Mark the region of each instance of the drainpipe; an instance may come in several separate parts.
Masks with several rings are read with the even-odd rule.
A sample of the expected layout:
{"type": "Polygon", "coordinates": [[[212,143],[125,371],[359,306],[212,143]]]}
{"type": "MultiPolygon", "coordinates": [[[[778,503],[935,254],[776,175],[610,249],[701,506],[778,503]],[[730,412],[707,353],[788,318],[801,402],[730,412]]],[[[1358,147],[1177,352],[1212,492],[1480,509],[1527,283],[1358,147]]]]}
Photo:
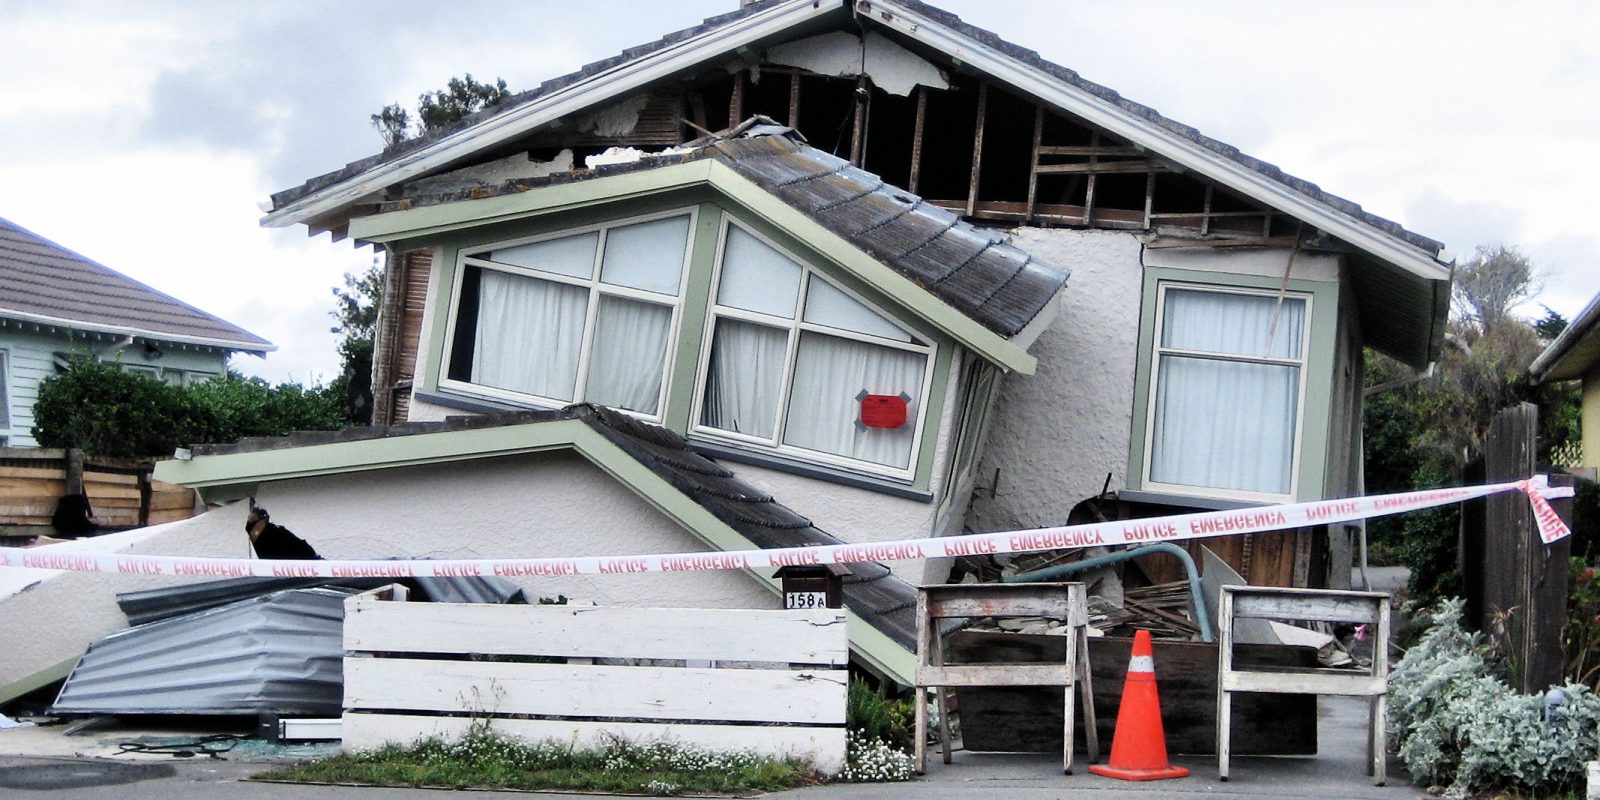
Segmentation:
{"type": "Polygon", "coordinates": [[[1212,643],[1214,638],[1206,604],[1201,588],[1196,565],[1187,551],[1171,543],[1156,543],[1072,563],[1014,575],[1001,577],[1001,582],[1010,583],[1044,582],[1143,556],[1158,553],[1167,553],[1178,558],[1184,567],[1190,587],[1192,605],[1196,622],[1203,642],[1212,643]]]}

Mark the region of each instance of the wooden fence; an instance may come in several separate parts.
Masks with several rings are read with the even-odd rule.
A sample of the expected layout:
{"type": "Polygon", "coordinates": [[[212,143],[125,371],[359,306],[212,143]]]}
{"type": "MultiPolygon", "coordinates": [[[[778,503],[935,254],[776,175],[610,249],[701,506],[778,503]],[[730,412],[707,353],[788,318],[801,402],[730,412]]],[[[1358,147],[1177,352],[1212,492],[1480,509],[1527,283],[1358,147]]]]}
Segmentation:
{"type": "MultiPolygon", "coordinates": [[[[1526,496],[1508,491],[1466,505],[1463,512],[1462,552],[1464,588],[1478,627],[1487,634],[1498,649],[1509,656],[1522,692],[1540,692],[1562,681],[1564,666],[1562,641],[1567,619],[1570,537],[1548,546],[1540,542],[1526,496]]],[[[1492,423],[1484,444],[1483,478],[1491,483],[1527,478],[1536,468],[1537,408],[1526,403],[1498,412],[1492,423]]],[[[1554,500],[1551,505],[1563,519],[1571,523],[1571,499],[1554,500]]],[[[1567,476],[1552,476],[1552,484],[1572,485],[1567,476]]]]}
{"type": "Polygon", "coordinates": [[[455,739],[477,726],[524,740],[595,746],[616,737],[641,742],[664,740],[719,751],[751,750],[777,757],[805,757],[828,775],[843,770],[848,650],[845,615],[837,609],[789,611],[612,608],[569,606],[408,603],[388,600],[381,589],[346,601],[343,738],[346,751],[359,751],[436,736],[455,739]]]}
{"type": "Polygon", "coordinates": [[[104,528],[125,529],[185,519],[195,514],[194,492],[187,488],[150,479],[155,461],[147,459],[114,459],[59,449],[35,448],[0,448],[0,535],[27,536],[50,533],[51,520],[61,497],[81,484],[81,493],[87,494],[97,523],[104,528]]]}

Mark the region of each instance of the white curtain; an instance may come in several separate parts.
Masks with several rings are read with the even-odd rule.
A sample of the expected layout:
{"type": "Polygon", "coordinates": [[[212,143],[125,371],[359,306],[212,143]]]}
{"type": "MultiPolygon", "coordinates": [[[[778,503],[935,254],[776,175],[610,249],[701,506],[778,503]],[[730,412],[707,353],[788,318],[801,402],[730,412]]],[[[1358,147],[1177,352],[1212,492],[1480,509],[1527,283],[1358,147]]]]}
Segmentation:
{"type": "Polygon", "coordinates": [[[807,331],[801,334],[784,439],[788,444],[899,468],[908,467],[915,428],[914,421],[921,393],[927,356],[807,331]],[[858,428],[860,392],[872,394],[897,395],[904,393],[911,398],[908,424],[898,429],[858,428]]]}
{"type": "Polygon", "coordinates": [[[671,307],[614,296],[601,296],[585,390],[585,400],[599,404],[654,415],[658,410],[671,318],[671,307]]]}
{"type": "Polygon", "coordinates": [[[717,319],[709,366],[701,422],[706,426],[770,439],[774,434],[786,359],[788,331],[782,329],[726,318],[717,319]]]}
{"type": "Polygon", "coordinates": [[[1260,357],[1299,358],[1301,354],[1305,301],[1300,298],[1285,298],[1274,332],[1272,322],[1278,299],[1274,296],[1174,289],[1165,292],[1162,347],[1260,357]]]}
{"type": "Polygon", "coordinates": [[[588,303],[588,289],[486,270],[481,270],[478,314],[471,377],[473,383],[535,395],[561,401],[572,401],[588,303]]]}
{"type": "MultiPolygon", "coordinates": [[[[1291,489],[1300,374],[1300,367],[1168,354],[1160,356],[1156,368],[1157,387],[1151,448],[1150,480],[1162,483],[1286,495],[1291,489]]],[[[1231,354],[1296,358],[1301,357],[1305,305],[1302,299],[1285,299],[1275,332],[1271,323],[1277,301],[1274,297],[1191,291],[1168,290],[1165,300],[1162,336],[1163,347],[1231,354]]]]}

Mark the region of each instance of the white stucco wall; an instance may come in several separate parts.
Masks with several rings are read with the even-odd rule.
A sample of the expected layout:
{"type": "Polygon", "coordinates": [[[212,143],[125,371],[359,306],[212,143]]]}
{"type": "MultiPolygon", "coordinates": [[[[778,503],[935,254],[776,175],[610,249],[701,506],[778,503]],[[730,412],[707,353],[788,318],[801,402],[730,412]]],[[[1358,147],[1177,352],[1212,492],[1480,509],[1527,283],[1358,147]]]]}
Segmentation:
{"type": "MultiPolygon", "coordinates": [[[[262,484],[256,497],[277,522],[313,544],[327,558],[555,556],[705,551],[710,549],[581,456],[559,452],[262,484]]],[[[115,602],[116,593],[179,583],[178,579],[33,571],[25,577],[0,572],[0,666],[0,686],[82,653],[89,643],[127,624],[115,602]]],[[[710,572],[519,579],[533,598],[561,595],[607,605],[705,608],[778,608],[779,598],[746,573],[710,572]]],[[[250,554],[244,530],[245,503],[234,503],[182,522],[136,532],[63,545],[74,548],[108,548],[137,553],[246,557],[250,554]]]]}
{"type": "Polygon", "coordinates": [[[1035,376],[1007,375],[991,418],[987,447],[976,475],[979,487],[971,501],[966,526],[981,531],[1061,524],[1074,504],[1099,492],[1109,471],[1114,489],[1125,486],[1136,364],[1142,272],[1140,239],[1130,233],[1022,228],[1013,231],[1012,243],[1048,263],[1071,271],[1059,316],[1029,351],[1039,360],[1035,376]]]}
{"type": "MultiPolygon", "coordinates": [[[[1133,414],[1144,271],[1148,266],[1282,279],[1289,255],[1288,248],[1198,248],[1146,249],[1138,233],[1021,228],[1012,231],[1012,242],[1042,260],[1071,270],[1060,315],[1030,350],[1040,363],[1035,376],[1008,375],[1001,389],[966,523],[972,530],[983,531],[1064,524],[1073,506],[1099,493],[1109,472],[1112,490],[1125,488],[1134,421],[1133,414]]],[[[1338,256],[1297,252],[1290,278],[1337,283],[1341,268],[1338,256]]]]}

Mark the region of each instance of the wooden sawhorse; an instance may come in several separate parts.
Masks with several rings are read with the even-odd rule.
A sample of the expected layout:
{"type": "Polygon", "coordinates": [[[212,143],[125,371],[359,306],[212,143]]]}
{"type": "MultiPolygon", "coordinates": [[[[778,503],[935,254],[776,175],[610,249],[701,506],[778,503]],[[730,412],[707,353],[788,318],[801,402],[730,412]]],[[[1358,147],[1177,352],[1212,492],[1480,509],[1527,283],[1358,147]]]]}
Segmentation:
{"type": "Polygon", "coordinates": [[[1388,593],[1262,587],[1235,585],[1222,587],[1218,612],[1219,628],[1217,743],[1220,780],[1227,781],[1229,768],[1231,693],[1248,692],[1367,696],[1369,700],[1368,772],[1379,786],[1386,782],[1385,720],[1388,670],[1389,611],[1390,601],[1388,593]],[[1309,668],[1292,670],[1236,669],[1233,664],[1235,620],[1247,618],[1304,621],[1323,621],[1373,625],[1375,633],[1371,669],[1366,671],[1343,669],[1309,668]]]}
{"type": "Polygon", "coordinates": [[[934,688],[938,710],[943,763],[952,763],[946,688],[958,687],[1064,686],[1064,728],[1063,771],[1071,775],[1074,738],[1073,689],[1080,688],[1089,759],[1098,760],[1099,754],[1088,652],[1086,589],[1083,583],[993,583],[921,586],[918,601],[918,666],[916,678],[915,770],[920,774],[926,772],[927,712],[925,689],[934,688]],[[945,664],[939,623],[946,618],[986,618],[1047,617],[1067,623],[1065,658],[1062,663],[1023,663],[945,664]]]}

